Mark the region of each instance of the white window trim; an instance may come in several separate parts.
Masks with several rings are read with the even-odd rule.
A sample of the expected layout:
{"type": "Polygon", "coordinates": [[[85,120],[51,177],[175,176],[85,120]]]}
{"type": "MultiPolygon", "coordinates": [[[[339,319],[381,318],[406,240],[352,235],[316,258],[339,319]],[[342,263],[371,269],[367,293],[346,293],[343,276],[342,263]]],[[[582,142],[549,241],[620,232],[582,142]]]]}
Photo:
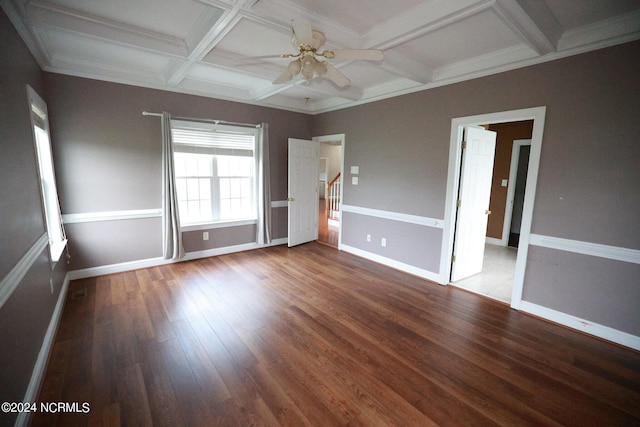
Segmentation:
{"type": "MultiPolygon", "coordinates": [[[[241,126],[225,125],[214,123],[201,122],[186,120],[180,120],[172,119],[172,130],[174,123],[182,128],[203,129],[218,129],[224,131],[237,131],[240,129],[252,133],[254,137],[253,156],[254,162],[253,169],[252,192],[254,195],[253,203],[256,216],[244,219],[216,220],[193,223],[185,223],[180,225],[180,231],[192,231],[231,227],[254,224],[258,224],[257,213],[257,208],[259,195],[257,182],[259,173],[258,158],[256,157],[259,132],[257,129],[247,128],[241,126]]],[[[214,187],[218,187],[219,179],[216,162],[212,162],[211,193],[212,191],[212,212],[214,216],[219,216],[220,200],[214,200],[214,187]]],[[[182,152],[178,148],[175,152],[182,152]]]]}
{"type": "MultiPolygon", "coordinates": [[[[37,171],[41,197],[40,197],[43,215],[46,215],[44,190],[42,187],[41,167],[38,152],[38,146],[36,130],[36,122],[34,118],[34,107],[44,114],[45,127],[44,131],[46,132],[49,143],[49,149],[52,151],[51,141],[48,122],[48,113],[46,103],[31,86],[27,85],[27,92],[29,113],[36,160],[37,171]]],[[[51,270],[53,270],[62,256],[68,242],[66,238],[59,241],[51,241],[51,233],[49,229],[49,221],[45,216],[44,223],[49,239],[49,253],[51,270]]],[[[63,222],[61,212],[58,211],[59,221],[63,236],[64,234],[63,222]]],[[[55,166],[52,159],[52,166],[54,177],[54,183],[57,188],[57,182],[55,179],[55,166]]],[[[59,198],[56,187],[56,198],[59,198]]],[[[59,203],[58,199],[55,203],[59,203]]]]}
{"type": "Polygon", "coordinates": [[[185,225],[180,227],[182,232],[214,229],[221,228],[234,227],[248,225],[257,224],[257,219],[247,219],[243,220],[236,220],[222,221],[202,223],[192,224],[185,225]]]}

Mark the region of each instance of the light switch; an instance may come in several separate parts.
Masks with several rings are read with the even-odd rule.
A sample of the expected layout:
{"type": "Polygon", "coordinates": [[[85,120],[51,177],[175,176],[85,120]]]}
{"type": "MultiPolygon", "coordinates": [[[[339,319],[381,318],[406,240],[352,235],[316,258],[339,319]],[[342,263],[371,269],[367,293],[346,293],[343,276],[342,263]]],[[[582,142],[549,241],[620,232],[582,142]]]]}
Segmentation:
{"type": "Polygon", "coordinates": [[[351,174],[355,175],[359,174],[359,166],[351,166],[350,170],[351,172],[351,174]]]}
{"type": "Polygon", "coordinates": [[[358,185],[358,178],[359,177],[356,176],[352,177],[352,185],[358,185]]]}
{"type": "Polygon", "coordinates": [[[501,185],[503,186],[501,187],[507,187],[508,183],[508,180],[506,179],[502,179],[501,185]]]}

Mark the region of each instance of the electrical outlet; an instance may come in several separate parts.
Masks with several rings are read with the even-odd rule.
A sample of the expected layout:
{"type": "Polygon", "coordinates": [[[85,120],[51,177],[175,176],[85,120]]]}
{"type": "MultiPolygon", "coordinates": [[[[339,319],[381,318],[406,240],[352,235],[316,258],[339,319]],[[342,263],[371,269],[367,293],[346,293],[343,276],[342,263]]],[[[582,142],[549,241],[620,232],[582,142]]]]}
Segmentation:
{"type": "Polygon", "coordinates": [[[366,240],[367,242],[371,242],[371,235],[369,234],[366,235],[366,240]]]}
{"type": "Polygon", "coordinates": [[[205,232],[207,231],[203,232],[203,239],[204,241],[209,240],[209,232],[205,232]]]}
{"type": "Polygon", "coordinates": [[[382,247],[386,247],[387,242],[386,238],[381,238],[381,245],[382,247]]]}

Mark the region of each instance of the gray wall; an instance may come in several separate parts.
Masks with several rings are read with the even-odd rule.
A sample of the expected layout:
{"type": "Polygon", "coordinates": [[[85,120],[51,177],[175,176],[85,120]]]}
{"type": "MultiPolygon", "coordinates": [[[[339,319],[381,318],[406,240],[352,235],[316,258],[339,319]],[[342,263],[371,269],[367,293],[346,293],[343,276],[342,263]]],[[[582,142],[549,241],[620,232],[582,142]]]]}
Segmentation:
{"type": "MultiPolygon", "coordinates": [[[[60,75],[44,73],[49,89],[49,105],[52,137],[59,143],[54,147],[58,169],[62,213],[67,214],[153,209],[161,208],[161,134],[159,117],[142,117],[142,110],[154,112],[168,111],[175,116],[200,117],[247,123],[269,122],[272,200],[287,200],[287,139],[291,137],[311,139],[311,119],[308,115],[232,102],[60,75]]],[[[114,220],[67,224],[67,231],[71,244],[72,270],[152,258],[161,256],[161,223],[159,218],[114,220]]],[[[254,227],[236,228],[233,233],[220,229],[210,229],[210,241],[202,242],[202,231],[184,233],[186,251],[198,251],[246,243],[255,242],[254,227]]],[[[286,208],[273,208],[273,238],[286,237],[286,208]]]]}
{"type": "MultiPolygon", "coordinates": [[[[4,279],[34,244],[45,232],[44,219],[39,188],[34,143],[32,135],[26,88],[27,83],[46,101],[47,97],[40,69],[1,8],[0,11],[0,103],[0,188],[0,280],[4,279]]],[[[61,261],[52,272],[49,266],[48,248],[42,251],[10,297],[0,309],[0,342],[2,346],[0,353],[0,401],[22,402],[60,292],[67,266],[61,261]],[[48,282],[53,278],[54,290],[53,295],[48,282]]],[[[0,413],[0,425],[11,425],[15,418],[15,414],[0,413]]]]}
{"type": "MultiPolygon", "coordinates": [[[[640,228],[637,221],[640,208],[640,146],[637,142],[640,124],[640,41],[547,63],[320,115],[314,118],[314,135],[346,133],[345,171],[352,165],[360,166],[359,185],[354,187],[347,179],[344,190],[344,204],[442,219],[444,215],[450,133],[452,118],[547,105],[539,176],[531,233],[636,250],[640,250],[640,228]]],[[[557,263],[550,249],[536,248],[529,256],[524,288],[524,300],[640,336],[640,317],[637,313],[640,283],[636,264],[620,269],[617,261],[602,259],[597,263],[581,262],[557,263]],[[628,310],[629,300],[634,302],[635,310],[628,310]]],[[[388,239],[387,248],[369,246],[361,234],[370,230],[389,236],[398,228],[395,221],[383,222],[367,216],[351,214],[343,224],[343,242],[360,250],[372,252],[397,261],[409,262],[410,252],[419,251],[421,258],[409,263],[417,267],[437,265],[442,238],[441,233],[424,236],[418,233],[398,234],[399,242],[388,239]],[[357,229],[349,225],[358,222],[357,229]]]]}

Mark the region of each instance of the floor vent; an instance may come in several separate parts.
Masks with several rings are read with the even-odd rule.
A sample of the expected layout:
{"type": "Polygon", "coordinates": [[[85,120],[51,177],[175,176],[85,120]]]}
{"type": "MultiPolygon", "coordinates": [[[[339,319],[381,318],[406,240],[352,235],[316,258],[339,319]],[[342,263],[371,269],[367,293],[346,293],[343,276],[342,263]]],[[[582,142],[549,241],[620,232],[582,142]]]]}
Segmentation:
{"type": "Polygon", "coordinates": [[[81,289],[80,289],[72,291],[71,296],[72,299],[78,299],[85,298],[87,295],[87,288],[83,288],[81,289]]]}

